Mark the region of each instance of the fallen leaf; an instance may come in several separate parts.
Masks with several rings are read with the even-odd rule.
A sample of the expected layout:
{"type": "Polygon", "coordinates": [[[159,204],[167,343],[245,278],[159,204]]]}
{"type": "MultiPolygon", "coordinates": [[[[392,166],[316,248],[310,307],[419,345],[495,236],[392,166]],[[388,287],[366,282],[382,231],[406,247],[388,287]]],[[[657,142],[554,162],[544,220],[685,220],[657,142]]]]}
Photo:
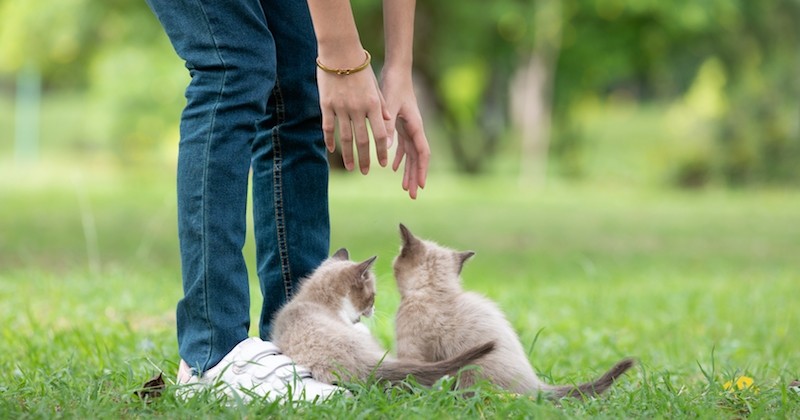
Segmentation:
{"type": "Polygon", "coordinates": [[[135,395],[142,399],[151,399],[156,398],[161,396],[162,392],[165,388],[165,383],[163,379],[163,372],[159,372],[156,376],[152,377],[151,379],[144,383],[143,388],[134,392],[135,395]]]}
{"type": "Polygon", "coordinates": [[[800,394],[800,380],[793,380],[789,385],[789,389],[793,391],[798,394],[800,394]]]}

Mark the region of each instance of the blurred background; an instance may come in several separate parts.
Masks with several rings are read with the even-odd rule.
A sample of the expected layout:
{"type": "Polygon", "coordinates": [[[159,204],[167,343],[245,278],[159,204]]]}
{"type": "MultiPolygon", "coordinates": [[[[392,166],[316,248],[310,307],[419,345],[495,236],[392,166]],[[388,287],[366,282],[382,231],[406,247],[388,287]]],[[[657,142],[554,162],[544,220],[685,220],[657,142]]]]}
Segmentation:
{"type": "MultiPolygon", "coordinates": [[[[506,174],[533,185],[543,185],[548,179],[670,188],[798,186],[800,170],[800,2],[793,0],[750,1],[746,0],[537,0],[461,1],[456,8],[449,1],[418,1],[415,71],[428,132],[436,157],[433,170],[466,175],[506,174]]],[[[174,164],[178,137],[178,120],[188,75],[144,1],[112,0],[66,0],[57,2],[0,0],[0,161],[2,165],[50,162],[110,165],[121,168],[174,164]]],[[[383,51],[381,5],[376,0],[352,0],[364,44],[379,61],[383,51]]]]}

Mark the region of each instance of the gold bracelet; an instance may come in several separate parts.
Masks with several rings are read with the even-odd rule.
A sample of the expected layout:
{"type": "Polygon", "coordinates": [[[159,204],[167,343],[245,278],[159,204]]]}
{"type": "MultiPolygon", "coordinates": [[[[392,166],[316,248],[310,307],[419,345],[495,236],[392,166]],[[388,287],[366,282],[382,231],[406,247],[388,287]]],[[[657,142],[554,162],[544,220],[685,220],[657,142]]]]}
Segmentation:
{"type": "Polygon", "coordinates": [[[349,75],[363,70],[369,66],[371,62],[371,57],[370,53],[366,50],[364,50],[366,57],[365,61],[360,65],[354,68],[336,69],[327,67],[321,63],[319,57],[315,60],[318,67],[322,70],[326,72],[333,73],[339,75],[349,75]]]}

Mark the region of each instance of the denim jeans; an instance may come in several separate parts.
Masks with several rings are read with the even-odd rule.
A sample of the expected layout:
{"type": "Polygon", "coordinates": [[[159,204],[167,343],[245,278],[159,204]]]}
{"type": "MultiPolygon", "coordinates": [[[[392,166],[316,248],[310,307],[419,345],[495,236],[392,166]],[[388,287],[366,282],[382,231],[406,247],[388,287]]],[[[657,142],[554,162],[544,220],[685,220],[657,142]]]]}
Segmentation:
{"type": "Polygon", "coordinates": [[[187,102],[181,118],[177,175],[178,221],[184,296],[177,306],[179,355],[198,373],[214,366],[237,344],[247,338],[250,322],[248,275],[242,250],[245,241],[248,177],[252,168],[253,222],[256,246],[257,271],[264,300],[259,323],[259,335],[268,340],[272,315],[289,298],[301,278],[310,273],[327,256],[329,247],[328,169],[321,129],[321,117],[315,71],[316,42],[306,0],[148,0],[179,56],[184,60],[192,78],[186,91],[187,102]]]}

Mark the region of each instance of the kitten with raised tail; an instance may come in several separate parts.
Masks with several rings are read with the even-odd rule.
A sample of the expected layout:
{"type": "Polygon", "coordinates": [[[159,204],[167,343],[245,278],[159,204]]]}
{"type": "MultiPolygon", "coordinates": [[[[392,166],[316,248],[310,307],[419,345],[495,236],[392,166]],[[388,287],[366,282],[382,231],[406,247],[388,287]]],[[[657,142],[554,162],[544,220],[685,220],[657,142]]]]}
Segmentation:
{"type": "Polygon", "coordinates": [[[348,382],[372,378],[393,382],[401,381],[411,374],[422,385],[430,386],[443,376],[456,374],[460,368],[474,363],[493,351],[494,343],[489,340],[484,340],[435,362],[426,362],[390,357],[359,320],[363,316],[369,317],[373,314],[376,291],[375,277],[371,270],[375,257],[359,262],[350,261],[347,250],[341,248],[303,281],[297,293],[276,315],[274,319],[271,339],[283,352],[297,363],[310,369],[314,378],[327,383],[348,382]]]}
{"type": "Polygon", "coordinates": [[[463,265],[475,253],[470,251],[458,252],[429,241],[417,238],[401,223],[402,249],[394,261],[393,268],[401,299],[396,318],[397,357],[433,362],[446,359],[478,343],[490,340],[495,343],[495,351],[475,362],[481,370],[463,372],[458,386],[465,387],[474,383],[478,375],[507,390],[519,393],[534,394],[542,393],[550,399],[600,395],[635,363],[631,358],[619,362],[597,380],[579,385],[551,385],[540,380],[531,366],[519,338],[504,315],[495,303],[481,295],[463,290],[460,275],[463,265]]]}

